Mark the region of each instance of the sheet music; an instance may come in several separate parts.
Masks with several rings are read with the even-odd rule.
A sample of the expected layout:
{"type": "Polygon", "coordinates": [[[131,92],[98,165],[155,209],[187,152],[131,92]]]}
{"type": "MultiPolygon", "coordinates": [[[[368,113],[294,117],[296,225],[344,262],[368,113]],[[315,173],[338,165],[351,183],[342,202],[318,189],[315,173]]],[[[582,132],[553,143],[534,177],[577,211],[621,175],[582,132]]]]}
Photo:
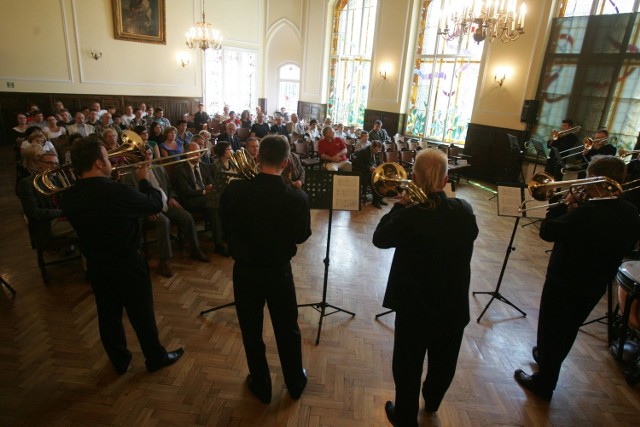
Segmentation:
{"type": "Polygon", "coordinates": [[[498,215],[503,216],[522,217],[523,215],[518,210],[522,202],[522,189],[518,186],[498,186],[498,215]]]}
{"type": "Polygon", "coordinates": [[[359,199],[360,176],[354,176],[340,175],[336,174],[333,178],[333,209],[338,210],[359,210],[360,206],[359,199]]]}

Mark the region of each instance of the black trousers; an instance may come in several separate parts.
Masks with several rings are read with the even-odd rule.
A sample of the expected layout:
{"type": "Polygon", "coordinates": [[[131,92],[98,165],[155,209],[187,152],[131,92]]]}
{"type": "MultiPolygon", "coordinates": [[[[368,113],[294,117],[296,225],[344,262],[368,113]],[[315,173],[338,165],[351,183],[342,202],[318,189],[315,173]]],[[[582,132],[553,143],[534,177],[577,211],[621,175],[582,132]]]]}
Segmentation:
{"type": "Polygon", "coordinates": [[[289,391],[298,391],[304,384],[301,345],[301,334],[297,321],[298,313],[294,281],[289,263],[278,267],[251,267],[235,263],[233,273],[234,295],[249,371],[256,386],[270,389],[271,385],[269,369],[265,351],[265,345],[262,337],[263,329],[264,305],[267,304],[274,331],[285,382],[289,391]]]}
{"type": "Polygon", "coordinates": [[[165,348],[161,345],[156,324],[153,303],[152,286],[149,275],[147,262],[141,254],[121,259],[105,268],[102,262],[97,266],[89,260],[89,276],[95,297],[97,309],[100,335],[102,343],[110,360],[116,369],[126,368],[131,358],[131,354],[127,348],[125,332],[122,321],[123,309],[126,309],[127,315],[135,332],[146,360],[150,363],[160,362],[166,353],[165,348]]]}
{"type": "Polygon", "coordinates": [[[464,329],[451,333],[445,334],[430,330],[434,325],[425,325],[416,320],[415,317],[398,311],[396,315],[392,369],[396,388],[395,407],[396,422],[398,426],[417,426],[417,417],[419,406],[420,384],[425,356],[428,352],[428,365],[426,378],[422,386],[422,394],[425,400],[425,407],[429,412],[434,412],[438,409],[443,398],[453,379],[456,369],[457,361],[464,329]]]}
{"type": "Polygon", "coordinates": [[[535,381],[543,387],[550,389],[555,389],[562,364],[572,347],[581,326],[602,297],[607,287],[607,283],[582,283],[580,289],[574,289],[563,283],[547,278],[544,285],[541,298],[537,337],[537,343],[539,358],[539,371],[534,374],[535,381]]]}

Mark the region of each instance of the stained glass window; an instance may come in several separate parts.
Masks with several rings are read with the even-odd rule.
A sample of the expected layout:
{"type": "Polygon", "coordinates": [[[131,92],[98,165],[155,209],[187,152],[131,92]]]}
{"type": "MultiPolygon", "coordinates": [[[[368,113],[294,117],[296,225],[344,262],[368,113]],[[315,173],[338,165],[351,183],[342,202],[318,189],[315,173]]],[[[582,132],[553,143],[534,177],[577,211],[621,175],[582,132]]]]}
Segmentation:
{"type": "Polygon", "coordinates": [[[364,122],[364,111],[366,107],[370,81],[371,65],[377,8],[377,0],[337,0],[334,10],[329,75],[329,92],[327,108],[327,113],[334,123],[342,123],[346,125],[363,126],[364,122]]]}
{"type": "Polygon", "coordinates": [[[405,129],[405,134],[435,140],[464,144],[473,106],[479,73],[481,56],[484,45],[473,42],[473,31],[454,37],[438,36],[438,23],[444,0],[425,0],[423,4],[416,48],[415,61],[405,129]]]}
{"type": "Polygon", "coordinates": [[[204,98],[206,109],[209,113],[219,113],[223,111],[224,105],[229,105],[231,109],[237,112],[247,109],[252,111],[258,103],[255,94],[257,90],[256,66],[257,51],[224,46],[221,50],[207,49],[204,54],[205,67],[204,78],[204,98]]]}
{"type": "Polygon", "coordinates": [[[581,137],[593,137],[596,129],[606,128],[611,136],[610,142],[619,148],[632,149],[637,140],[640,115],[640,15],[636,13],[617,13],[616,10],[631,11],[639,2],[622,0],[571,0],[560,14],[565,17],[554,18],[538,94],[541,103],[540,118],[534,133],[538,139],[546,140],[553,130],[558,130],[563,118],[572,118],[575,124],[582,127],[581,137]]]}

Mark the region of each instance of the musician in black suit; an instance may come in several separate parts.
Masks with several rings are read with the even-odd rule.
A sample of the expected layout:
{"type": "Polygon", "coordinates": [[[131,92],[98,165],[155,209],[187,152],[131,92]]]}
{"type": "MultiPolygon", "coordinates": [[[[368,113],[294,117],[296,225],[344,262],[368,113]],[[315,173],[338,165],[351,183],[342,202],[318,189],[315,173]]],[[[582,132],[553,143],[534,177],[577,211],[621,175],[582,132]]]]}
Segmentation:
{"type": "MultiPolygon", "coordinates": [[[[541,298],[538,324],[537,345],[532,350],[532,354],[539,367],[538,372],[530,375],[519,369],[515,371],[514,377],[518,383],[544,400],[550,400],[557,383],[562,363],[567,356],[576,338],[579,329],[595,306],[599,302],[617,271],[623,257],[629,253],[640,236],[640,221],[635,206],[621,197],[605,200],[593,200],[600,189],[586,184],[584,188],[590,199],[582,203],[574,192],[568,192],[564,198],[564,203],[550,208],[540,227],[540,238],[554,243],[548,266],[541,298]],[[618,223],[623,227],[612,227],[618,223]]],[[[609,156],[600,156],[592,158],[587,171],[589,177],[604,176],[622,183],[626,172],[624,163],[621,159],[609,156]]]]}
{"type": "Polygon", "coordinates": [[[307,383],[307,371],[302,367],[301,334],[297,321],[298,313],[294,282],[290,262],[297,251],[297,244],[303,243],[311,235],[309,201],[304,192],[284,183],[281,175],[287,164],[290,150],[288,142],[282,136],[267,136],[261,140],[259,149],[260,173],[253,180],[235,180],[229,183],[222,195],[221,214],[230,236],[230,248],[234,260],[233,283],[236,308],[250,373],[247,380],[250,391],[265,404],[271,401],[272,387],[262,334],[264,306],[267,302],[276,340],[285,384],[292,398],[299,399],[307,383]],[[256,212],[260,212],[260,220],[256,221],[256,212]]]}
{"type": "Polygon", "coordinates": [[[141,346],[147,370],[152,372],[175,363],[183,354],[182,348],[169,352],[161,345],[155,320],[151,282],[146,260],[141,250],[141,238],[139,217],[158,213],[162,208],[161,194],[148,182],[148,167],[143,165],[135,170],[139,191],[110,179],[112,166],[103,143],[95,137],[85,137],[74,144],[71,150],[71,160],[75,171],[79,178],[71,189],[64,192],[61,198],[63,211],[78,235],[87,264],[87,275],[91,283],[96,301],[100,336],[105,350],[117,373],[122,375],[127,372],[132,356],[128,350],[122,316],[125,309],[141,346]]]}
{"type": "MultiPolygon", "coordinates": [[[[586,146],[582,152],[582,154],[585,164],[589,164],[592,158],[603,155],[611,156],[615,156],[617,151],[616,147],[609,143],[609,134],[607,130],[603,129],[597,130],[590,146],[586,146]]],[[[583,171],[578,174],[578,178],[584,178],[586,175],[586,171],[583,171]]]]}
{"type": "Polygon", "coordinates": [[[472,208],[465,200],[446,197],[444,190],[447,180],[447,155],[439,150],[423,150],[416,156],[412,180],[429,198],[424,204],[412,204],[406,196],[393,206],[389,213],[382,217],[373,235],[374,246],[381,248],[396,247],[390,272],[383,305],[396,311],[395,332],[392,368],[396,390],[395,403],[389,400],[385,406],[386,415],[395,426],[417,426],[420,386],[425,355],[428,351],[428,372],[422,388],[426,412],[436,412],[454,376],[464,328],[470,320],[468,295],[470,280],[470,262],[478,229],[472,208]]]}
{"type": "Polygon", "coordinates": [[[237,125],[231,122],[226,125],[226,133],[222,134],[218,137],[218,142],[229,142],[233,151],[237,151],[237,150],[241,149],[241,144],[236,132],[237,125]]]}
{"type": "MultiPolygon", "coordinates": [[[[215,251],[221,255],[228,256],[227,250],[222,244],[222,233],[217,207],[214,202],[214,193],[216,190],[213,184],[213,178],[211,167],[205,163],[201,161],[198,153],[193,153],[189,155],[189,161],[177,164],[174,170],[174,178],[176,190],[184,208],[191,212],[203,212],[210,222],[211,225],[212,239],[215,245],[215,251]]],[[[198,144],[193,142],[188,144],[188,151],[195,151],[200,148],[198,144]]]]}
{"type": "Polygon", "coordinates": [[[353,170],[361,173],[361,181],[365,187],[368,186],[372,187],[373,206],[381,210],[382,205],[387,205],[380,195],[375,192],[372,185],[371,180],[372,175],[377,166],[381,164],[379,156],[382,146],[381,142],[378,140],[373,140],[368,146],[354,153],[353,170]]]}
{"type": "MultiPolygon", "coordinates": [[[[147,216],[146,220],[155,225],[158,244],[159,260],[158,273],[166,277],[170,277],[174,275],[170,265],[170,260],[172,253],[170,234],[171,224],[177,224],[182,234],[186,238],[189,248],[191,258],[203,262],[210,261],[202,252],[200,248],[195,224],[192,215],[180,205],[171,185],[167,171],[161,164],[149,169],[149,181],[154,188],[161,192],[163,205],[161,212],[147,216]]],[[[138,189],[138,181],[134,174],[125,174],[122,182],[138,189]]],[[[151,160],[153,156],[153,151],[150,145],[145,145],[146,160],[151,160]]]]}
{"type": "MultiPolygon", "coordinates": [[[[545,172],[553,176],[556,181],[562,180],[563,176],[562,168],[566,165],[561,156],[565,156],[569,153],[560,154],[563,152],[578,145],[579,141],[575,133],[567,133],[559,137],[555,140],[551,139],[547,141],[547,147],[549,150],[549,157],[545,166],[545,172]]],[[[565,132],[574,127],[574,124],[573,120],[567,118],[562,121],[560,132],[565,132]]]]}

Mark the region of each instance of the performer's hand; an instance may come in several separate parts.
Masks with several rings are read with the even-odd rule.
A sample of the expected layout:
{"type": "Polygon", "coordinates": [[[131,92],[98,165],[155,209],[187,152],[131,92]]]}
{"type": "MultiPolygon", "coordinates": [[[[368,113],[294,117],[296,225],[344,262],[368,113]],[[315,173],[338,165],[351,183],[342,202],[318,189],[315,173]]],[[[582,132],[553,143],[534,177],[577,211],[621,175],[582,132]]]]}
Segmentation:
{"type": "Polygon", "coordinates": [[[409,196],[405,191],[397,201],[396,203],[406,206],[412,204],[413,202],[409,196]]]}
{"type": "Polygon", "coordinates": [[[299,180],[295,181],[294,181],[291,183],[293,187],[300,189],[302,187],[303,183],[299,180]]]}
{"type": "Polygon", "coordinates": [[[157,221],[159,217],[159,214],[152,214],[154,215],[150,215],[147,217],[148,221],[153,222],[157,221]]]}
{"type": "Polygon", "coordinates": [[[375,170],[377,168],[373,166],[372,166],[369,168],[369,169],[372,174],[375,170]]]}
{"type": "Polygon", "coordinates": [[[144,162],[142,162],[136,167],[135,172],[136,177],[138,181],[145,179],[148,180],[149,178],[149,167],[148,163],[144,162]]]}
{"type": "Polygon", "coordinates": [[[204,190],[205,190],[205,194],[208,194],[213,191],[213,186],[214,185],[210,184],[206,186],[204,190]]]}

